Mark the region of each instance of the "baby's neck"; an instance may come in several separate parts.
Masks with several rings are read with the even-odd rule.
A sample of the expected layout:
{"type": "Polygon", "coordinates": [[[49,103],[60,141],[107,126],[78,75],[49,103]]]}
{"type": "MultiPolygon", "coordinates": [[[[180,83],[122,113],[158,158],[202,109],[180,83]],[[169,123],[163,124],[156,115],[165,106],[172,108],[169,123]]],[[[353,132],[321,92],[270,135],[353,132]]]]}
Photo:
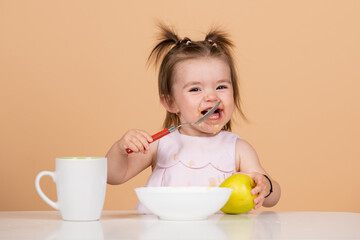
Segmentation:
{"type": "Polygon", "coordinates": [[[216,136],[220,132],[222,131],[206,132],[200,131],[196,129],[192,129],[181,127],[183,128],[178,129],[179,133],[183,135],[198,137],[211,137],[216,136]]]}

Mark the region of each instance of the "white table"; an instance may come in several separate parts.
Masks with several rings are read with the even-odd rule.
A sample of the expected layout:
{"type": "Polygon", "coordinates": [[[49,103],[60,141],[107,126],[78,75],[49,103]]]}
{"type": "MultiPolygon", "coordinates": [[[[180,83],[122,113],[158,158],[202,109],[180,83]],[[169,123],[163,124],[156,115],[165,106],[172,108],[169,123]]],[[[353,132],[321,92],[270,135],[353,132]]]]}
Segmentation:
{"type": "Polygon", "coordinates": [[[60,213],[55,211],[13,211],[11,212],[0,212],[0,239],[8,240],[13,239],[87,239],[163,239],[169,240],[176,239],[204,239],[209,240],[238,239],[360,239],[360,213],[326,212],[267,212],[255,211],[247,214],[235,215],[215,214],[203,221],[167,221],[159,220],[155,215],[142,215],[132,211],[104,211],[100,221],[86,222],[73,222],[61,220],[60,213]]]}

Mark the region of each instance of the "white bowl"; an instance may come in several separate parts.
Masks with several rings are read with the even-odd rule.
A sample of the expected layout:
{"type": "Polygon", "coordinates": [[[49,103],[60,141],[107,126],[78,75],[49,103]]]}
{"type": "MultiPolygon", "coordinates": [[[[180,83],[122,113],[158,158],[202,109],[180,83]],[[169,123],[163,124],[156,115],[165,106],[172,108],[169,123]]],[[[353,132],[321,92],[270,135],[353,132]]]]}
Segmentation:
{"type": "Polygon", "coordinates": [[[231,194],[232,190],[231,188],[214,187],[144,187],[140,188],[136,188],[135,191],[141,203],[152,212],[164,220],[203,220],[205,219],[219,210],[226,204],[231,194]]]}

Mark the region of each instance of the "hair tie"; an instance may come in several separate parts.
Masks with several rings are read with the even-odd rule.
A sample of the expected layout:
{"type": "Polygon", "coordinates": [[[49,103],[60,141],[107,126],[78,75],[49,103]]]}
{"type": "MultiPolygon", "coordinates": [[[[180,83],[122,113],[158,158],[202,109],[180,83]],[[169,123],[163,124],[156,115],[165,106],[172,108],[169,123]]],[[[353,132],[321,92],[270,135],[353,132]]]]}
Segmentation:
{"type": "Polygon", "coordinates": [[[265,196],[265,198],[269,197],[273,191],[273,188],[272,183],[270,179],[267,175],[263,174],[264,176],[265,177],[266,177],[270,184],[270,190],[269,194],[265,196]]]}
{"type": "Polygon", "coordinates": [[[187,45],[187,46],[192,43],[190,39],[186,37],[187,38],[185,38],[179,42],[178,43],[187,45]]]}
{"type": "Polygon", "coordinates": [[[211,44],[211,46],[217,48],[217,44],[212,40],[210,39],[206,40],[210,43],[208,44],[211,44]]]}

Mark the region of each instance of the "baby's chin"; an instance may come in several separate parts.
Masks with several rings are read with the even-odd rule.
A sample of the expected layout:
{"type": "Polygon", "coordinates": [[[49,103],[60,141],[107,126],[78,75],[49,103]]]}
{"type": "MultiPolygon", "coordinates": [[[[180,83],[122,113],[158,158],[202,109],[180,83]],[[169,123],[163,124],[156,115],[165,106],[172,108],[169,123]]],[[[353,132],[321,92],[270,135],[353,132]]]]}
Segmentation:
{"type": "Polygon", "coordinates": [[[223,124],[219,123],[214,123],[212,124],[204,123],[205,122],[198,124],[198,128],[205,133],[212,134],[214,135],[221,131],[222,127],[223,129],[223,124]]]}

